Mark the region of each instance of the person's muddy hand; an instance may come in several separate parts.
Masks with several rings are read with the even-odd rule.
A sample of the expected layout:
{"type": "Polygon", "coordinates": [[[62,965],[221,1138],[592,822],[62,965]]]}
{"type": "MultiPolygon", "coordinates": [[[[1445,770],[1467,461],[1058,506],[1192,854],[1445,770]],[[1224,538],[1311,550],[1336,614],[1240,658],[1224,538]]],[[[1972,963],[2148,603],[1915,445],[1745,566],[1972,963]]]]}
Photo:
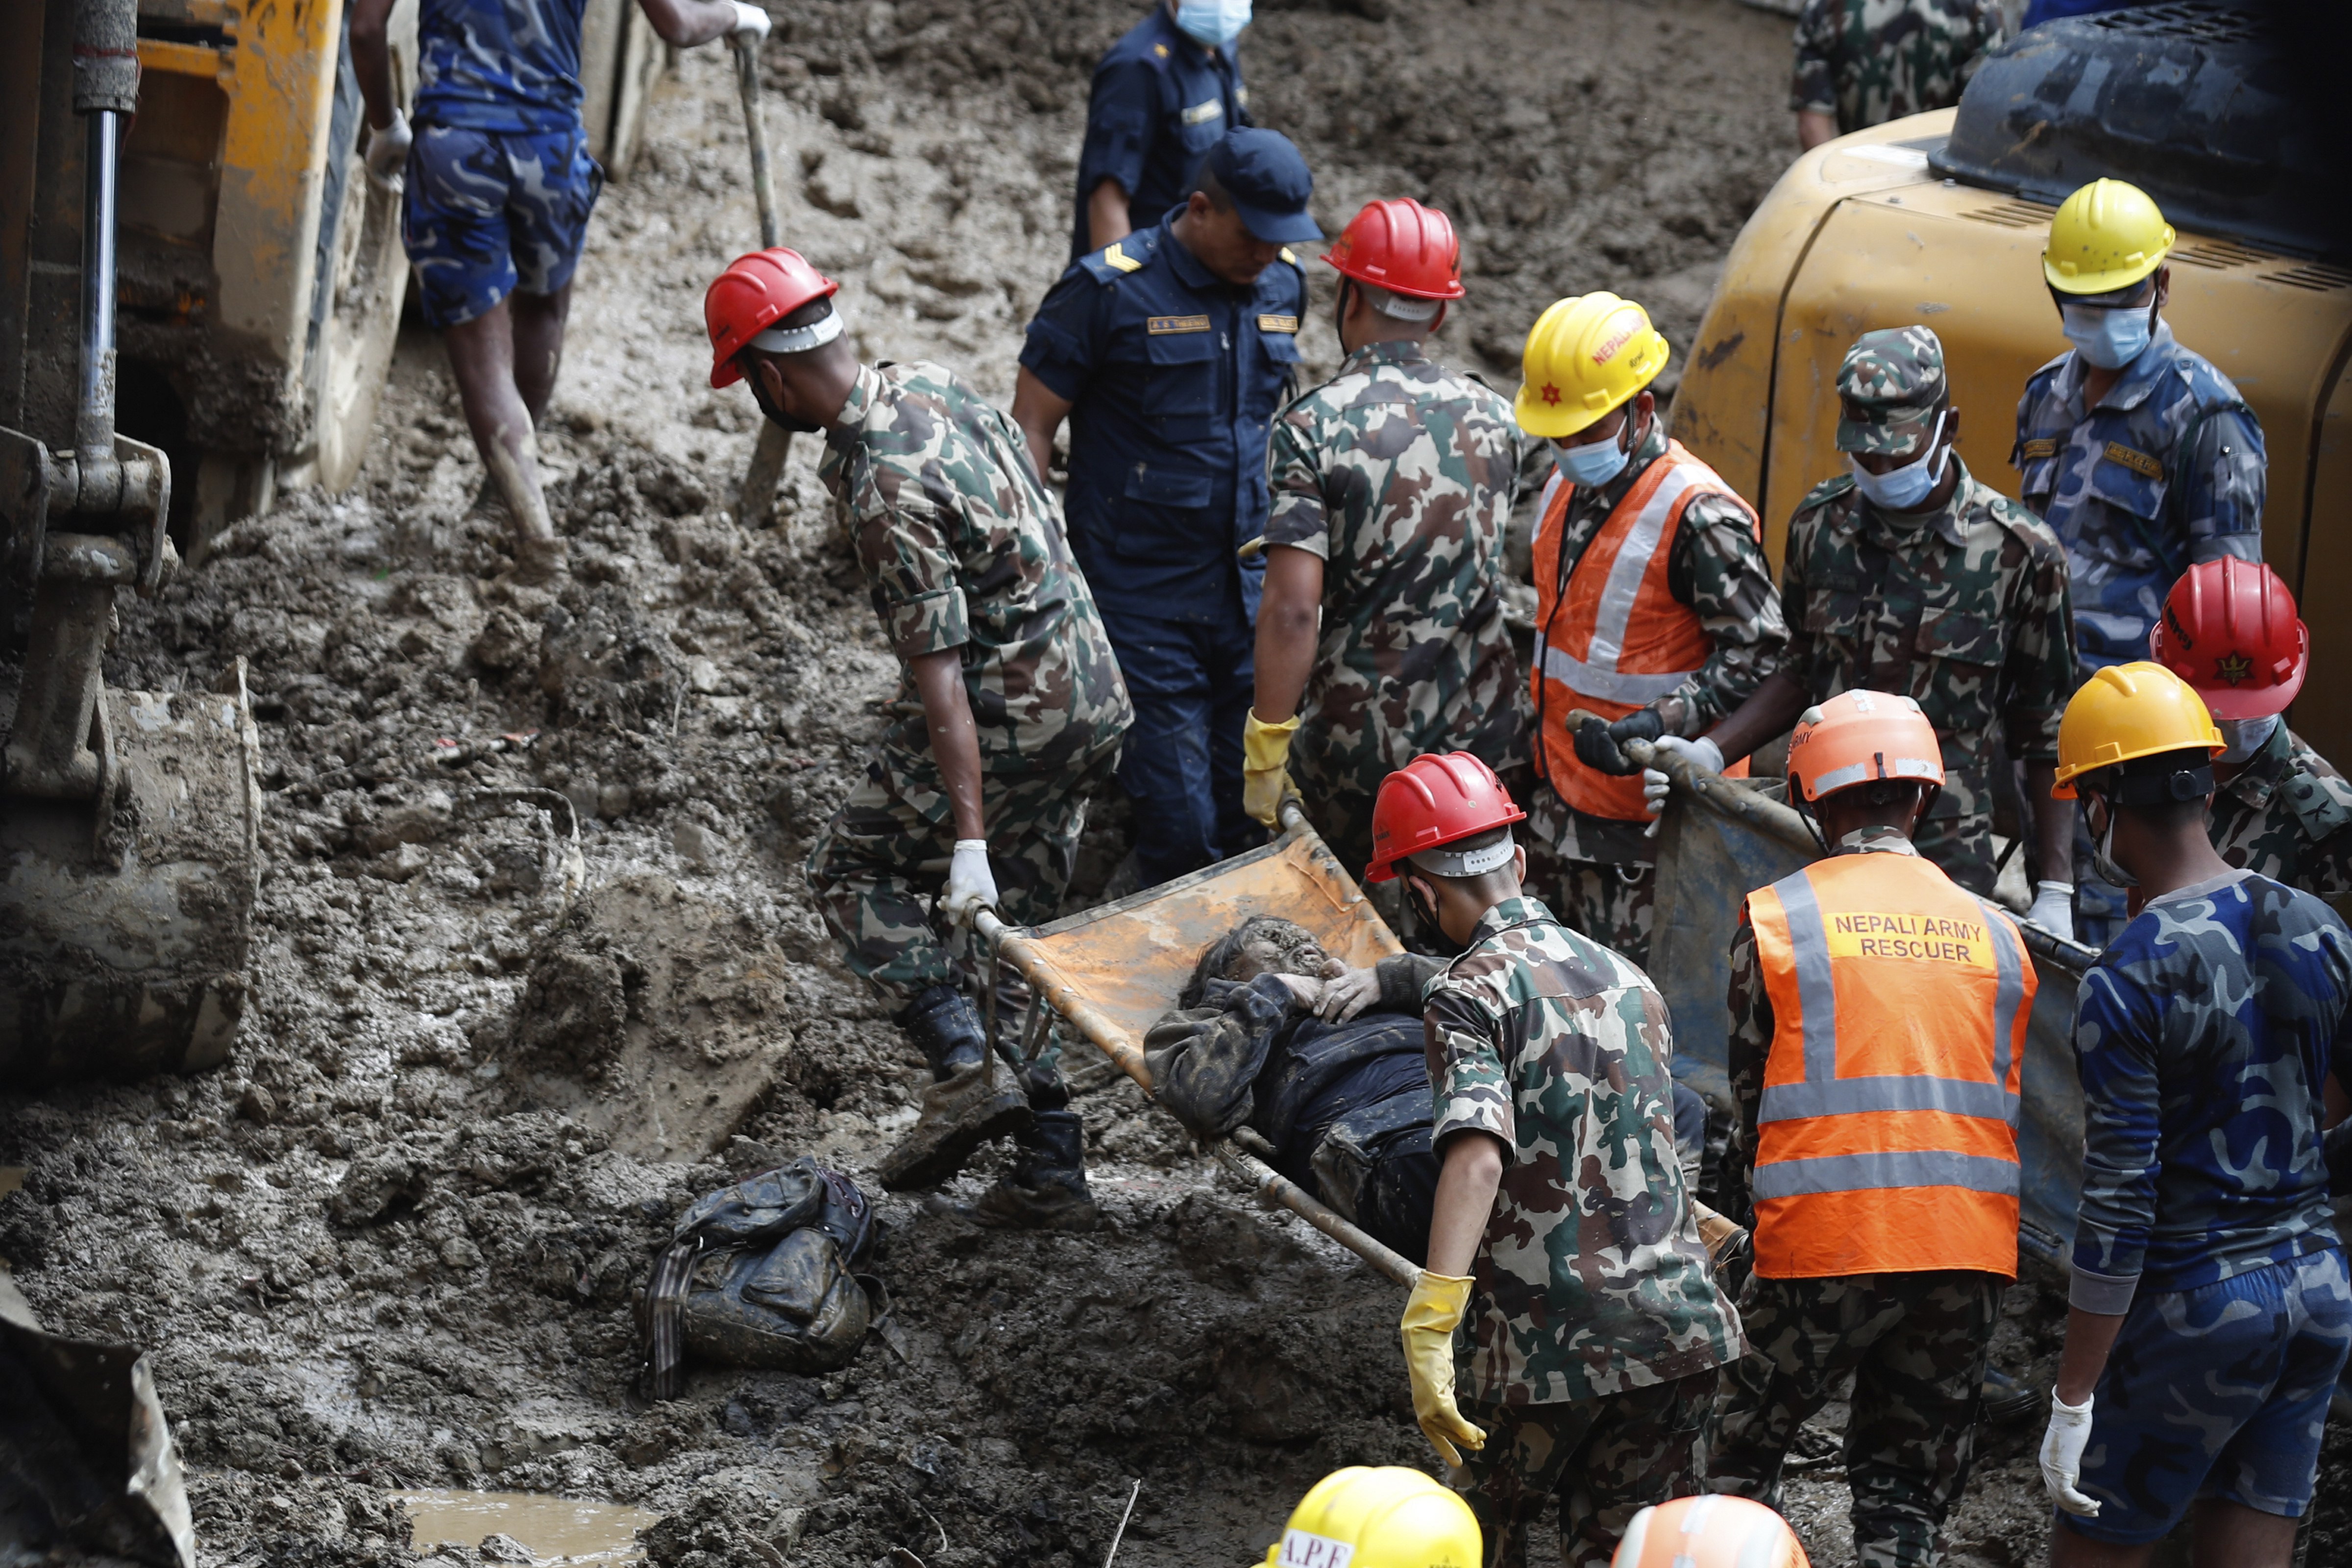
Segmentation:
{"type": "Polygon", "coordinates": [[[1338,973],[1324,983],[1315,1009],[1318,1016],[1329,1023],[1344,1023],[1358,1016],[1380,995],[1380,981],[1376,967],[1351,969],[1342,967],[1338,973]]]}
{"type": "Polygon", "coordinates": [[[1276,976],[1304,1007],[1315,1008],[1325,989],[1325,982],[1318,978],[1283,972],[1276,976]]]}

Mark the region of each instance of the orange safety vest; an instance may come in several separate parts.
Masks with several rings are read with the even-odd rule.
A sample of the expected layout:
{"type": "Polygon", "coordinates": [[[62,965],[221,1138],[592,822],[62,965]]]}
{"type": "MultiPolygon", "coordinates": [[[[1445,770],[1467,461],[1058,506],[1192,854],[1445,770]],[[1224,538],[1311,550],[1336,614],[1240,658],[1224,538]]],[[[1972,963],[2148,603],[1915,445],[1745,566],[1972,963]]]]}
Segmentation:
{"type": "MultiPolygon", "coordinates": [[[[1670,439],[1665,453],[1640,475],[1575,563],[1562,592],[1559,569],[1566,516],[1576,488],[1554,471],[1534,541],[1534,574],[1538,594],[1536,647],[1530,682],[1538,718],[1537,761],[1552,790],[1567,804],[1589,815],[1621,821],[1647,822],[1642,777],[1603,774],[1577,759],[1566,715],[1579,707],[1613,721],[1673,692],[1705,664],[1715,644],[1696,613],[1675,599],[1667,585],[1668,565],[1682,517],[1693,499],[1713,493],[1739,504],[1762,539],[1755,513],[1715,471],[1670,439]]],[[[1747,776],[1744,762],[1727,770],[1727,776],[1747,776]]]]}
{"type": "Polygon", "coordinates": [[[1797,1279],[1955,1268],[2015,1277],[2021,1175],[2017,1143],[2022,1055],[2038,983],[2017,928],[1917,856],[1869,852],[1832,856],[1748,896],[1747,910],[1775,1023],[1763,1086],[1753,1179],[1755,1271],[1767,1278],[1797,1279]]]}

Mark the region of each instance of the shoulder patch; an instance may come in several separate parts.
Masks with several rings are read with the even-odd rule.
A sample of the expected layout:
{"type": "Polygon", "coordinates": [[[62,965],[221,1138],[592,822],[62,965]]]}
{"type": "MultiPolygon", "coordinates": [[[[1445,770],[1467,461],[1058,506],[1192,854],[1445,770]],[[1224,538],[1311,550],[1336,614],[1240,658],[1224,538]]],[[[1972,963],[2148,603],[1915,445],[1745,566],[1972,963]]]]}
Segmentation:
{"type": "Polygon", "coordinates": [[[1279,250],[1279,259],[1295,267],[1300,266],[1295,252],[1289,247],[1286,246],[1279,250]]]}
{"type": "Polygon", "coordinates": [[[1151,251],[1137,241],[1133,235],[1103,249],[1082,256],[1076,265],[1099,284],[1114,283],[1120,276],[1141,270],[1150,258],[1151,251]]]}
{"type": "Polygon", "coordinates": [[[1107,265],[1122,273],[1132,272],[1140,268],[1142,262],[1127,255],[1120,242],[1115,242],[1103,252],[1103,259],[1107,265]]]}
{"type": "Polygon", "coordinates": [[[1854,481],[1851,474],[1834,476],[1819,483],[1801,499],[1796,510],[1800,513],[1816,510],[1853,489],[1854,481]]]}
{"type": "Polygon", "coordinates": [[[2053,458],[2058,452],[2058,440],[2054,437],[2032,437],[2021,442],[2020,447],[2021,456],[2028,461],[2053,458]]]}
{"type": "Polygon", "coordinates": [[[2352,784],[2340,777],[2329,776],[2298,767],[2282,782],[2281,794],[2307,840],[2316,845],[2352,825],[2352,784]]]}
{"type": "Polygon", "coordinates": [[[1156,58],[1164,59],[1170,57],[1170,50],[1164,43],[1159,43],[1152,46],[1153,53],[1156,58]]]}
{"type": "Polygon", "coordinates": [[[2126,446],[2119,442],[2110,441],[2104,446],[2103,458],[2147,479],[2160,479],[2164,471],[2161,460],[2151,455],[2126,446]]]}

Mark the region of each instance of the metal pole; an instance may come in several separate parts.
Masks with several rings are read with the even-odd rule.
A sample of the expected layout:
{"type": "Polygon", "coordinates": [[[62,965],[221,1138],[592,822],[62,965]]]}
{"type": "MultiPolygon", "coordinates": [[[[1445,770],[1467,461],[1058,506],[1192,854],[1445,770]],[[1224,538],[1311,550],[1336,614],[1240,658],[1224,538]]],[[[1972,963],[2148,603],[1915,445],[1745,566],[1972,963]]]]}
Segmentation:
{"type": "MultiPolygon", "coordinates": [[[[781,208],[777,198],[761,100],[757,43],[747,37],[730,35],[740,97],[745,119],[754,193],[759,211],[762,247],[772,248],[782,245],[781,208]]],[[[736,509],[738,523],[746,528],[766,528],[773,522],[775,492],[787,465],[793,432],[763,417],[736,509]]]]}
{"type": "Polygon", "coordinates": [[[86,465],[110,465],[114,458],[115,410],[115,306],[118,113],[100,109],[89,114],[84,223],[83,335],[76,436],[78,454],[86,465]]]}

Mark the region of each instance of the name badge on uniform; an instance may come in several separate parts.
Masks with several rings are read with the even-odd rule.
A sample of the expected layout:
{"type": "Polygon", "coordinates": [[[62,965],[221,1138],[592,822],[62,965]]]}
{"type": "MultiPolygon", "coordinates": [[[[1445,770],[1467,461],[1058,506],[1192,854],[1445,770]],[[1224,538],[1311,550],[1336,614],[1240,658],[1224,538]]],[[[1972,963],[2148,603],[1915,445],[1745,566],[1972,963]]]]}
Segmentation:
{"type": "Polygon", "coordinates": [[[1207,314],[1186,316],[1157,316],[1147,318],[1147,331],[1149,335],[1163,335],[1207,331],[1211,330],[1211,319],[1207,314]]]}
{"type": "Polygon", "coordinates": [[[2052,458],[2057,454],[2058,443],[2054,437],[2037,437],[2025,440],[2021,445],[2021,457],[2028,461],[2052,458]]]}
{"type": "Polygon", "coordinates": [[[1297,333],[1299,329],[1299,319],[1296,315],[1279,314],[1262,314],[1257,317],[1257,328],[1261,332],[1297,333]]]}
{"type": "Polygon", "coordinates": [[[1221,118],[1224,113],[1221,100],[1213,99],[1182,109],[1180,112],[1181,121],[1188,126],[1198,125],[1221,118]]]}
{"type": "Polygon", "coordinates": [[[2164,470],[2160,460],[2152,456],[2111,441],[2105,444],[2103,454],[2105,459],[2116,463],[2147,479],[2159,479],[2164,470]]]}

